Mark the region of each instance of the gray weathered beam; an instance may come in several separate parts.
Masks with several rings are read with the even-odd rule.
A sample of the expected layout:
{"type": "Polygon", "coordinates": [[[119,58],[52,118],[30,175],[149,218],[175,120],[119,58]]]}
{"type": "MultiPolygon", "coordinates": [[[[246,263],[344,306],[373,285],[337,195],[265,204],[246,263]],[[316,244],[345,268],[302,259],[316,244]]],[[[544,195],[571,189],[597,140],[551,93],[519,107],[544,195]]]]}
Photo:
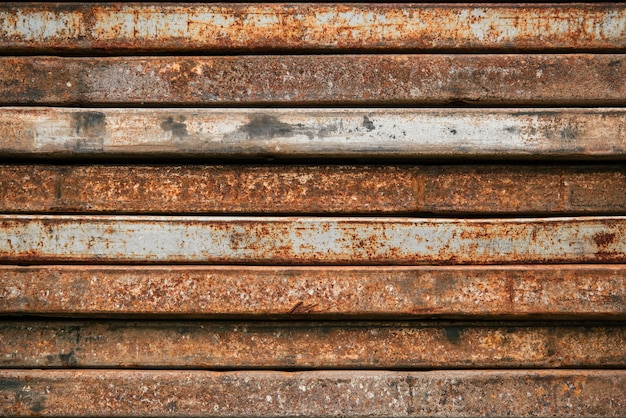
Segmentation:
{"type": "Polygon", "coordinates": [[[575,326],[557,323],[516,323],[412,322],[408,323],[346,322],[235,322],[77,321],[5,321],[0,322],[0,368],[45,368],[70,367],[75,368],[260,369],[416,369],[547,368],[606,368],[623,367],[626,360],[626,326],[588,324],[575,326]]]}
{"type": "Polygon", "coordinates": [[[201,318],[345,318],[417,318],[422,317],[495,318],[626,319],[626,269],[620,265],[574,265],[451,267],[351,267],[138,266],[0,266],[0,315],[99,316],[201,318]]]}
{"type": "Polygon", "coordinates": [[[46,212],[181,213],[220,214],[282,213],[409,214],[422,213],[451,214],[626,214],[626,168],[621,165],[565,166],[481,165],[364,166],[240,165],[229,166],[115,165],[28,165],[0,165],[0,211],[7,213],[46,212]]]}
{"type": "Polygon", "coordinates": [[[162,4],[25,4],[5,3],[0,6],[0,49],[9,52],[99,53],[162,52],[206,52],[310,50],[479,50],[502,51],[537,50],[623,50],[626,46],[626,9],[623,4],[511,5],[373,4],[346,5],[334,4],[239,4],[228,3],[184,5],[162,4]]]}
{"type": "Polygon", "coordinates": [[[626,413],[626,370],[566,370],[455,371],[405,372],[365,371],[273,372],[269,371],[221,372],[202,371],[24,370],[1,370],[0,375],[0,414],[7,416],[101,417],[105,416],[146,417],[162,416],[251,417],[480,417],[488,416],[527,417],[623,417],[626,413]]]}
{"type": "MultiPolygon", "coordinates": [[[[564,158],[623,158],[626,153],[626,111],[619,108],[579,109],[237,109],[98,109],[6,107],[0,113],[0,154],[6,156],[17,155],[51,157],[122,156],[175,156],[260,157],[403,157],[564,158]]],[[[19,102],[23,97],[13,96],[19,102]]]]}
{"type": "MultiPolygon", "coordinates": [[[[81,105],[154,105],[257,106],[276,105],[291,106],[322,105],[343,106],[358,105],[431,106],[448,105],[549,106],[553,105],[582,106],[626,106],[626,54],[565,54],[427,55],[375,54],[371,55],[294,55],[198,57],[112,57],[108,58],[0,57],[0,104],[81,105]]],[[[363,120],[366,129],[372,125],[363,120]]]]}
{"type": "Polygon", "coordinates": [[[560,263],[626,263],[626,217],[609,217],[490,219],[371,218],[257,217],[80,216],[60,215],[0,215],[1,236],[0,243],[0,261],[11,262],[172,263],[332,264],[481,264],[560,263]]]}

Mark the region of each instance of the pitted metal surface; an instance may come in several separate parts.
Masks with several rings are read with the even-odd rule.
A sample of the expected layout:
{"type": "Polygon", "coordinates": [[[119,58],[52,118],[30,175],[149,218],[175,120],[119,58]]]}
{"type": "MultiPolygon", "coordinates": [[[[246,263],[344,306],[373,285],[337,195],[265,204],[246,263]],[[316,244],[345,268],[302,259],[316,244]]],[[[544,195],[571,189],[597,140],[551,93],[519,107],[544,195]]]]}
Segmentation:
{"type": "Polygon", "coordinates": [[[622,320],[626,318],[626,272],[621,265],[573,265],[375,267],[177,266],[0,266],[0,315],[34,315],[92,317],[194,318],[303,319],[401,319],[430,317],[457,318],[526,318],[595,320],[602,319],[622,320]]]}
{"type": "Polygon", "coordinates": [[[120,57],[0,57],[0,105],[109,106],[198,106],[226,107],[267,106],[297,107],[312,106],[394,106],[399,107],[422,106],[605,106],[626,106],[626,54],[372,54],[362,55],[348,54],[344,55],[291,55],[120,57]]]}
{"type": "Polygon", "coordinates": [[[626,373],[622,370],[568,370],[440,371],[421,372],[349,371],[286,372],[264,371],[227,372],[193,371],[47,370],[1,370],[0,410],[3,414],[15,416],[112,416],[147,417],[157,416],[262,417],[324,416],[329,417],[460,417],[498,416],[517,417],[546,417],[561,416],[622,417],[626,395],[626,373]]]}
{"type": "Polygon", "coordinates": [[[93,263],[172,263],[326,265],[339,264],[370,265],[419,265],[561,263],[624,263],[626,259],[626,217],[598,217],[519,219],[347,218],[304,217],[196,217],[138,216],[0,215],[4,240],[0,241],[0,260],[5,262],[36,263],[72,262],[93,263]]]}

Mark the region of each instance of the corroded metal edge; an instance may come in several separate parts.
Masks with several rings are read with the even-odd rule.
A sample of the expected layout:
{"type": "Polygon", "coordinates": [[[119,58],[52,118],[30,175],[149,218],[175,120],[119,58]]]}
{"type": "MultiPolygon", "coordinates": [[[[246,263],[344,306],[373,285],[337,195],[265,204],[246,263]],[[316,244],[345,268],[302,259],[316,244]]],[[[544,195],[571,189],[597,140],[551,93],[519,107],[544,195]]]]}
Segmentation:
{"type": "Polygon", "coordinates": [[[626,362],[626,326],[587,323],[583,326],[564,323],[540,323],[412,322],[408,323],[396,322],[226,322],[90,321],[69,321],[5,320],[0,323],[0,368],[78,368],[273,369],[462,369],[499,368],[622,368],[626,362]]]}
{"type": "Polygon", "coordinates": [[[626,269],[621,265],[545,265],[540,266],[424,267],[328,267],[161,266],[37,266],[30,267],[0,266],[0,314],[24,315],[141,317],[246,318],[318,319],[323,318],[376,318],[465,317],[595,319],[626,320],[626,269]]]}
{"type": "Polygon", "coordinates": [[[237,4],[229,3],[182,5],[145,3],[141,4],[75,4],[69,5],[8,3],[0,6],[0,49],[11,52],[92,52],[108,54],[147,52],[232,52],[310,50],[460,50],[514,51],[527,50],[623,50],[626,46],[626,9],[623,4],[512,5],[494,4],[485,5],[423,4],[237,4]]]}
{"type": "Polygon", "coordinates": [[[81,158],[89,156],[151,156],[286,157],[415,157],[512,158],[540,159],[572,157],[589,159],[624,157],[626,153],[626,110],[619,108],[576,109],[375,109],[129,109],[93,109],[26,107],[4,107],[0,113],[0,154],[9,157],[13,155],[81,158]]]}
{"type": "Polygon", "coordinates": [[[595,417],[623,417],[626,412],[626,370],[603,371],[555,370],[392,372],[344,371],[297,372],[293,373],[275,372],[143,371],[73,371],[1,370],[0,375],[0,414],[15,416],[118,416],[139,417],[158,416],[259,417],[282,416],[366,417],[377,416],[416,417],[466,417],[491,416],[524,417],[584,416],[595,417]]]}
{"type": "Polygon", "coordinates": [[[361,265],[488,264],[565,263],[626,263],[626,217],[525,218],[515,219],[372,218],[344,217],[208,217],[60,215],[0,215],[0,225],[4,238],[0,243],[0,260],[7,262],[168,263],[251,264],[357,264],[361,265]]]}
{"type": "Polygon", "coordinates": [[[626,54],[446,54],[432,55],[374,54],[370,55],[262,55],[205,57],[182,56],[172,57],[111,57],[107,58],[19,57],[0,57],[0,105],[124,105],[141,106],[149,105],[258,106],[276,105],[299,106],[464,106],[626,106],[626,54]]]}

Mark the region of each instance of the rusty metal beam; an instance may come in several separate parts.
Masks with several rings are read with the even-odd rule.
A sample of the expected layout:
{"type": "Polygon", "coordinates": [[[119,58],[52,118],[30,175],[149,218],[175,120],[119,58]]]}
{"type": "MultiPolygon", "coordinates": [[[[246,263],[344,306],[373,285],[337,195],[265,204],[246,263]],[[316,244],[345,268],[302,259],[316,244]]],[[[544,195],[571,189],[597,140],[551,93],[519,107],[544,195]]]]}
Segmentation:
{"type": "Polygon", "coordinates": [[[51,53],[94,53],[111,54],[145,52],[219,52],[313,50],[407,50],[411,51],[450,50],[472,51],[567,50],[623,50],[626,46],[626,7],[622,4],[609,4],[511,5],[371,4],[348,5],[332,4],[242,4],[225,3],[184,5],[160,4],[19,4],[5,3],[0,6],[0,49],[8,52],[51,53]]]}
{"type": "Polygon", "coordinates": [[[0,414],[7,416],[33,416],[95,417],[108,416],[144,417],[162,416],[251,417],[291,416],[310,417],[318,416],[329,417],[473,417],[496,416],[519,417],[552,417],[556,416],[623,417],[626,412],[626,371],[569,370],[557,371],[552,370],[392,372],[378,371],[273,372],[149,371],[1,370],[0,375],[0,414]]]}
{"type": "Polygon", "coordinates": [[[137,317],[234,318],[313,318],[317,319],[450,317],[459,318],[488,318],[612,319],[626,320],[626,270],[620,265],[558,265],[548,266],[417,267],[282,267],[116,266],[0,266],[0,315],[107,316],[137,317]]]}
{"type": "Polygon", "coordinates": [[[57,166],[28,164],[0,166],[0,211],[7,213],[35,212],[194,213],[208,214],[235,213],[249,214],[278,213],[287,214],[310,213],[382,214],[386,213],[485,214],[626,214],[626,169],[623,165],[569,166],[503,166],[497,165],[425,166],[292,166],[255,166],[249,165],[221,166],[121,165],[57,166]]]}
{"type": "Polygon", "coordinates": [[[584,327],[557,323],[516,323],[412,322],[408,323],[390,322],[233,322],[81,321],[0,321],[0,368],[38,368],[61,367],[84,368],[251,369],[463,369],[498,368],[608,368],[623,367],[626,361],[626,326],[615,326],[587,323],[584,327]]]}
{"type": "Polygon", "coordinates": [[[323,105],[415,106],[462,105],[511,105],[626,106],[626,55],[621,54],[451,55],[337,55],[182,57],[121,57],[99,58],[23,57],[0,57],[0,104],[83,105],[204,105],[208,106],[323,105]]]}
{"type": "Polygon", "coordinates": [[[352,218],[278,217],[201,217],[136,216],[0,215],[3,238],[0,242],[0,260],[6,262],[172,263],[333,264],[480,264],[563,263],[626,263],[626,217],[601,217],[508,219],[352,218]]]}
{"type": "Polygon", "coordinates": [[[544,159],[549,158],[623,158],[626,153],[626,110],[618,108],[578,109],[247,109],[100,109],[6,107],[0,114],[0,155],[8,156],[17,155],[50,157],[123,156],[161,156],[274,157],[427,157],[544,159]]]}

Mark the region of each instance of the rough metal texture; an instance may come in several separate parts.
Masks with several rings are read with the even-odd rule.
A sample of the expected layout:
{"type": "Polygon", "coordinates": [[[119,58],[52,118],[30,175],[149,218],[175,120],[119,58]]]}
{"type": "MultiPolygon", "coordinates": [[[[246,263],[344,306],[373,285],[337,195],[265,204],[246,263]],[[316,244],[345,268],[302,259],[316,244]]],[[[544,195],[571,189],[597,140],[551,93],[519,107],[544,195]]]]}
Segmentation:
{"type": "Polygon", "coordinates": [[[555,368],[559,367],[598,368],[623,367],[626,360],[626,326],[613,326],[588,323],[582,326],[548,324],[435,322],[412,323],[332,322],[187,322],[125,321],[20,321],[0,322],[0,367],[22,368],[71,367],[105,368],[290,369],[393,369],[555,368]]]}
{"type": "Polygon", "coordinates": [[[328,166],[188,165],[118,165],[58,166],[30,165],[0,165],[0,212],[42,212],[187,213],[211,214],[232,213],[250,214],[277,213],[413,214],[418,213],[453,214],[626,214],[626,168],[621,165],[522,166],[476,165],[328,166]]]}
{"type": "Polygon", "coordinates": [[[626,217],[595,217],[528,219],[444,219],[398,218],[230,217],[105,216],[33,215],[0,215],[0,225],[4,238],[0,243],[0,260],[15,262],[34,262],[157,263],[298,264],[492,264],[603,262],[610,263],[626,263],[626,217]]]}
{"type": "Polygon", "coordinates": [[[534,371],[530,370],[504,371],[359,372],[339,371],[282,373],[256,371],[236,372],[180,371],[46,371],[0,370],[0,415],[22,416],[147,417],[161,416],[252,417],[470,417],[555,417],[623,417],[626,411],[626,371],[534,371]]]}
{"type": "Polygon", "coordinates": [[[61,315],[95,316],[110,315],[120,316],[230,318],[366,318],[455,317],[540,318],[626,319],[626,269],[619,265],[562,265],[555,266],[414,267],[284,267],[112,266],[42,266],[33,267],[0,266],[0,314],[61,315]]]}
{"type": "MultiPolygon", "coordinates": [[[[7,107],[0,114],[0,154],[49,157],[165,156],[264,157],[292,158],[297,157],[457,157],[549,159],[554,158],[623,158],[626,153],[626,110],[618,108],[581,109],[466,109],[259,109],[99,109],[7,107]]],[[[357,92],[368,86],[359,85],[351,89],[357,92]]],[[[56,79],[47,82],[60,82],[56,79]]]]}
{"type": "Polygon", "coordinates": [[[322,55],[276,56],[71,58],[47,57],[0,57],[0,104],[83,105],[95,104],[112,105],[125,103],[134,105],[159,104],[230,106],[261,105],[339,105],[401,106],[418,105],[526,105],[615,106],[626,105],[626,55],[609,54],[525,55],[322,55]]]}
{"type": "Polygon", "coordinates": [[[2,4],[0,11],[0,157],[0,223],[0,405],[0,416],[120,416],[313,417],[626,416],[626,216],[626,204],[625,169],[616,162],[600,165],[600,161],[626,159],[626,4],[517,5],[339,4],[2,4]],[[393,159],[394,166],[159,166],[211,159],[329,158],[393,159]],[[25,166],[34,159],[56,163],[59,157],[72,161],[153,161],[152,166],[25,166]],[[492,161],[489,165],[397,165],[418,158],[458,163],[467,157],[492,161]],[[593,166],[538,165],[528,160],[594,160],[593,166]],[[350,371],[289,372],[224,371],[238,369],[354,369],[350,371]],[[525,166],[494,165],[496,160],[525,159],[525,166]],[[504,216],[500,219],[440,219],[446,216],[504,216]],[[78,371],[76,367],[145,369],[78,371]],[[539,218],[552,214],[595,217],[539,218]],[[142,53],[144,57],[95,57],[142,53]],[[461,266],[414,266],[422,264],[465,264],[461,266]],[[24,105],[75,106],[56,109],[24,105]],[[431,211],[437,218],[414,218],[431,211]],[[522,367],[553,370],[501,370],[522,367]]]}
{"type": "Polygon", "coordinates": [[[623,50],[626,46],[626,10],[621,4],[553,5],[461,5],[371,4],[367,5],[311,4],[235,4],[230,3],[182,5],[160,4],[26,5],[5,3],[0,8],[0,48],[6,51],[55,52],[137,53],[141,51],[172,52],[276,51],[293,50],[434,50],[537,50],[544,49],[577,50],[594,49],[623,50]]]}

